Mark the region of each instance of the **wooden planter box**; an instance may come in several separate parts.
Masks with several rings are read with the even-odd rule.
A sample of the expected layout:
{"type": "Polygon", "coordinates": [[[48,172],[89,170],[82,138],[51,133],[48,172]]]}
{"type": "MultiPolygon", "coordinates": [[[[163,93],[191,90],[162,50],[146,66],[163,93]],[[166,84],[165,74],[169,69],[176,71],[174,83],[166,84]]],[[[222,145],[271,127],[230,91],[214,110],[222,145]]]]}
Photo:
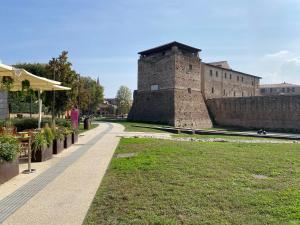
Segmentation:
{"type": "Polygon", "coordinates": [[[72,144],[74,144],[78,142],[78,133],[72,133],[72,144]]]}
{"type": "Polygon", "coordinates": [[[34,162],[42,162],[52,158],[53,150],[53,146],[52,144],[48,147],[44,147],[42,150],[34,151],[32,153],[31,161],[34,162]]]}
{"type": "Polygon", "coordinates": [[[53,154],[59,154],[64,148],[64,139],[54,139],[53,142],[53,154]]]}
{"type": "Polygon", "coordinates": [[[7,181],[14,177],[15,176],[19,174],[19,162],[17,158],[16,160],[12,161],[8,161],[0,160],[0,184],[2,184],[7,181]]]}
{"type": "Polygon", "coordinates": [[[66,135],[64,141],[64,148],[67,148],[71,146],[72,142],[72,134],[68,134],[70,135],[66,135]]]}

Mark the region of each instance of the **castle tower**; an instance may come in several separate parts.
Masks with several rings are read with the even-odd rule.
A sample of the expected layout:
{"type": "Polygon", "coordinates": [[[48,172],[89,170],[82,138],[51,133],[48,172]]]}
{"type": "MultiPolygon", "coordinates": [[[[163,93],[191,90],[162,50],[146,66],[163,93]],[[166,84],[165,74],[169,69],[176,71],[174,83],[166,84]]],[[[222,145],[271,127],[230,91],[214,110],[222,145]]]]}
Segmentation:
{"type": "Polygon", "coordinates": [[[200,49],[189,46],[177,42],[173,42],[168,44],[140,52],[140,58],[138,61],[138,89],[134,93],[134,99],[132,108],[128,116],[128,120],[136,121],[151,122],[167,124],[177,127],[196,128],[204,128],[211,127],[212,125],[201,91],[201,61],[199,57],[200,49]]]}

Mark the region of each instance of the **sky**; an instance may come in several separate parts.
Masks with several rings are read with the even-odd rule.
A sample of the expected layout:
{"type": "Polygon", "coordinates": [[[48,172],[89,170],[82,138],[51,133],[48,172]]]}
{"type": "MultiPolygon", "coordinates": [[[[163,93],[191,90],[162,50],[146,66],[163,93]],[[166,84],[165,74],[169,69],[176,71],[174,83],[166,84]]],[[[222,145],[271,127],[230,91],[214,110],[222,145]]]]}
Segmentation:
{"type": "Polygon", "coordinates": [[[120,85],[127,85],[131,90],[135,90],[137,85],[137,68],[138,52],[144,50],[174,41],[181,42],[202,49],[200,56],[204,62],[227,60],[233,69],[263,77],[260,83],[275,83],[286,82],[300,84],[300,0],[171,0],[53,0],[49,1],[35,0],[1,0],[0,13],[1,28],[0,37],[0,61],[5,64],[12,65],[18,63],[47,63],[51,58],[56,57],[64,50],[69,51],[69,58],[75,70],[82,75],[100,79],[105,91],[105,97],[114,97],[120,85]]]}

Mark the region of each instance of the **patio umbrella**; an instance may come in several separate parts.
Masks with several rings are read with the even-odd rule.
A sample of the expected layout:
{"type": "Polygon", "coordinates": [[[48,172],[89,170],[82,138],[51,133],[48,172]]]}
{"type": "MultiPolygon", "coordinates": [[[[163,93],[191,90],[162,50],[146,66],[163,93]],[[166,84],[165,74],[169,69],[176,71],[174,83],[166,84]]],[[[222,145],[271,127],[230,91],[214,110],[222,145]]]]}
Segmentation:
{"type": "Polygon", "coordinates": [[[35,75],[23,69],[14,68],[14,67],[2,64],[0,64],[0,77],[5,77],[7,76],[12,78],[13,80],[10,91],[21,91],[22,89],[22,81],[27,80],[30,82],[30,88],[33,90],[38,92],[39,111],[38,128],[41,128],[42,105],[41,93],[44,91],[66,91],[72,89],[68,87],[61,86],[61,82],[56,81],[35,75]]]}

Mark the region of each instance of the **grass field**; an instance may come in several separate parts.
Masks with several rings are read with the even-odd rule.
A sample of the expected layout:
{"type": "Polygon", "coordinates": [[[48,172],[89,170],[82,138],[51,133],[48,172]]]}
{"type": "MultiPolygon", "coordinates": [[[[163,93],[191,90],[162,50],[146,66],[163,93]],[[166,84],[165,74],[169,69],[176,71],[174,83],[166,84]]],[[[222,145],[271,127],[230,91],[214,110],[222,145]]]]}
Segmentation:
{"type": "Polygon", "coordinates": [[[136,153],[133,157],[128,158],[114,157],[97,193],[85,220],[84,224],[236,224],[240,225],[249,224],[300,224],[300,149],[298,144],[253,144],[177,142],[164,140],[146,139],[122,139],[115,154],[136,153]]]}

